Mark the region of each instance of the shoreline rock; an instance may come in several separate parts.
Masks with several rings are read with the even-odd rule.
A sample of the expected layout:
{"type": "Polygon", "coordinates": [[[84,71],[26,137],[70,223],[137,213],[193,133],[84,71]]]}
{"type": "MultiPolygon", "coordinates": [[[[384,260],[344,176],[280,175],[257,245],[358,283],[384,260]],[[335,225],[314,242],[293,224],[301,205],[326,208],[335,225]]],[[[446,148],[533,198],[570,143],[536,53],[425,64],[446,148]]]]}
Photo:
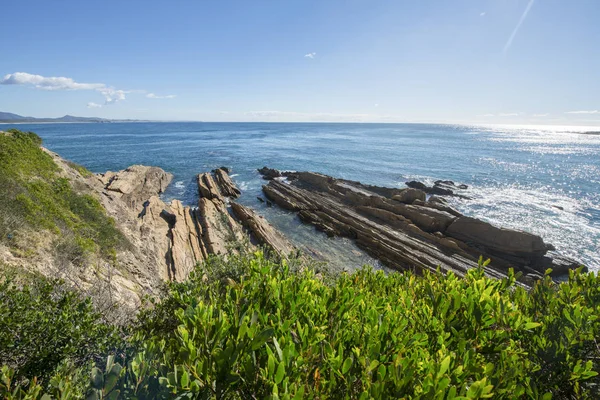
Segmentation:
{"type": "MultiPolygon", "coordinates": [[[[480,255],[493,261],[484,269],[487,275],[502,278],[511,267],[531,276],[543,274],[547,266],[553,266],[562,272],[578,264],[575,260],[552,258],[545,254],[554,247],[545,243],[541,237],[526,232],[496,227],[484,221],[464,216],[447,205],[443,199],[434,196],[427,201],[423,201],[422,188],[396,189],[373,186],[310,172],[281,173],[289,179],[287,183],[274,180],[263,186],[264,195],[282,208],[297,212],[303,222],[310,223],[331,236],[341,236],[353,239],[359,247],[391,268],[417,270],[436,270],[439,266],[444,271],[452,271],[461,276],[469,269],[476,267],[480,255]]],[[[439,181],[438,187],[455,185],[451,182],[439,181]]]]}

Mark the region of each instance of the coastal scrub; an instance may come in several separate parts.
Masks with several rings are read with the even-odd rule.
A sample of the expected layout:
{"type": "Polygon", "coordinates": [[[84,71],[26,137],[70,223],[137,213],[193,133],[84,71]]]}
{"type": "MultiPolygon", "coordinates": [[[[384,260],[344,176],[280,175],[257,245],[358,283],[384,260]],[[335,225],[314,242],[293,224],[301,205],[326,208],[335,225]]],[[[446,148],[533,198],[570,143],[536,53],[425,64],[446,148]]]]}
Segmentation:
{"type": "MultiPolygon", "coordinates": [[[[83,263],[86,257],[95,252],[107,258],[126,243],[126,239],[116,227],[113,219],[107,216],[99,201],[92,195],[74,190],[69,180],[60,174],[60,169],[51,156],[42,150],[40,137],[31,132],[22,132],[17,130],[0,133],[0,185],[3,189],[0,193],[0,240],[18,251],[28,250],[28,230],[47,230],[57,237],[56,250],[74,263],[83,263]]],[[[91,175],[85,168],[80,167],[75,169],[85,176],[91,175]]]]}

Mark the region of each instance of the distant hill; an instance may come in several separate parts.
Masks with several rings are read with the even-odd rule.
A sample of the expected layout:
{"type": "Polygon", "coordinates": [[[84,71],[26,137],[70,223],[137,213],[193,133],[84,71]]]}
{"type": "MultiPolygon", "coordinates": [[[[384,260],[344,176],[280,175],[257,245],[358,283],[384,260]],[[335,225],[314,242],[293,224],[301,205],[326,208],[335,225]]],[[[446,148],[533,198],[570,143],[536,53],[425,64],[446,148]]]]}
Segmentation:
{"type": "Polygon", "coordinates": [[[68,115],[62,117],[56,118],[39,118],[22,116],[17,114],[4,112],[0,112],[0,123],[30,123],[53,122],[75,122],[98,123],[104,123],[116,121],[114,120],[107,119],[95,117],[79,117],[68,115]]]}
{"type": "Polygon", "coordinates": [[[24,117],[16,114],[4,112],[0,112],[0,120],[21,120],[31,118],[29,117],[24,117]]]}

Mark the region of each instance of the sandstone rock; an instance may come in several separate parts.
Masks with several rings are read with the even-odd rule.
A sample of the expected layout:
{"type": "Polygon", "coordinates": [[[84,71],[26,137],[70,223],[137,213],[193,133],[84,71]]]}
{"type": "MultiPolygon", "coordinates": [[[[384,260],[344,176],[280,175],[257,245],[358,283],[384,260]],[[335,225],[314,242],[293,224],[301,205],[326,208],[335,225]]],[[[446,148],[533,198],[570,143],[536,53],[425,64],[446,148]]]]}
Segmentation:
{"type": "Polygon", "coordinates": [[[426,198],[426,193],[421,190],[412,188],[408,188],[403,190],[398,194],[391,197],[392,199],[401,203],[412,204],[415,200],[419,200],[425,202],[426,198]]]}
{"type": "Polygon", "coordinates": [[[233,202],[231,204],[233,211],[244,227],[248,229],[260,243],[267,246],[275,252],[280,257],[286,257],[297,253],[297,249],[277,230],[262,217],[249,208],[237,203],[233,202]]]}
{"type": "Polygon", "coordinates": [[[228,171],[222,168],[220,168],[213,171],[215,178],[217,184],[220,192],[223,196],[236,198],[241,195],[241,191],[237,187],[232,181],[228,174],[228,171]]]}
{"type": "Polygon", "coordinates": [[[540,259],[531,267],[535,268],[533,269],[543,275],[548,268],[552,269],[551,276],[563,276],[568,275],[570,270],[574,270],[578,268],[583,266],[583,271],[587,273],[588,268],[584,266],[579,262],[570,258],[554,253],[550,256],[546,255],[540,259]]]}
{"type": "MultiPolygon", "coordinates": [[[[538,236],[523,232],[498,228],[479,220],[462,216],[459,212],[449,207],[445,201],[434,197],[424,203],[422,194],[408,205],[397,201],[405,190],[392,189],[386,190],[352,181],[332,178],[321,174],[305,172],[295,172],[292,179],[288,176],[288,183],[274,180],[262,187],[265,195],[277,205],[296,212],[303,222],[310,223],[330,236],[341,236],[353,239],[360,248],[390,267],[415,270],[435,270],[439,266],[444,271],[452,271],[461,276],[469,269],[477,266],[478,257],[492,258],[492,263],[485,268],[486,275],[494,277],[504,277],[509,268],[516,268],[527,274],[536,274],[534,264],[542,259],[543,255],[552,248],[538,236]]],[[[439,182],[437,186],[455,184],[452,182],[439,182]]],[[[414,186],[420,187],[418,182],[414,186]]]]}
{"type": "Polygon", "coordinates": [[[209,199],[213,199],[224,200],[215,181],[210,173],[202,173],[197,175],[197,180],[199,192],[199,196],[209,199]]]}
{"type": "Polygon", "coordinates": [[[250,245],[247,242],[247,237],[242,231],[241,225],[231,217],[224,202],[218,199],[210,200],[207,198],[203,197],[199,199],[199,206],[198,210],[202,229],[202,241],[206,249],[209,254],[226,255],[232,253],[238,253],[241,246],[250,245]]]}
{"type": "Polygon", "coordinates": [[[100,180],[106,180],[109,176],[110,178],[105,188],[109,191],[116,193],[133,209],[137,208],[152,196],[162,194],[173,178],[172,174],[167,173],[160,168],[139,165],[135,165],[116,173],[107,173],[100,180]]]}
{"type": "Polygon", "coordinates": [[[486,222],[473,218],[463,216],[456,219],[448,228],[445,233],[450,236],[465,242],[473,244],[493,254],[496,254],[513,259],[534,260],[544,255],[549,249],[541,237],[525,232],[510,229],[498,228],[486,222]]]}

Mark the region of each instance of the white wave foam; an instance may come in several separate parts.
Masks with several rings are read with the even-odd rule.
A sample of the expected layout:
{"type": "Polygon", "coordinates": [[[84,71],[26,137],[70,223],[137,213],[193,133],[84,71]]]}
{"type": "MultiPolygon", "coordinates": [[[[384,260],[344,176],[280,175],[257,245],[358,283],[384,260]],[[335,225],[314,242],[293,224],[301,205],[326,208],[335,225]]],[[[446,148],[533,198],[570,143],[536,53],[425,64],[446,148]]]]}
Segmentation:
{"type": "Polygon", "coordinates": [[[466,215],[474,216],[499,226],[527,231],[539,235],[544,238],[545,242],[553,244],[559,253],[584,262],[589,267],[596,270],[600,269],[600,263],[597,259],[597,253],[600,249],[600,225],[591,223],[591,214],[595,209],[595,205],[587,199],[577,199],[548,188],[535,189],[516,186],[470,188],[466,193],[472,200],[449,199],[454,206],[466,215]],[[576,251],[582,248],[586,250],[576,251]]]}

